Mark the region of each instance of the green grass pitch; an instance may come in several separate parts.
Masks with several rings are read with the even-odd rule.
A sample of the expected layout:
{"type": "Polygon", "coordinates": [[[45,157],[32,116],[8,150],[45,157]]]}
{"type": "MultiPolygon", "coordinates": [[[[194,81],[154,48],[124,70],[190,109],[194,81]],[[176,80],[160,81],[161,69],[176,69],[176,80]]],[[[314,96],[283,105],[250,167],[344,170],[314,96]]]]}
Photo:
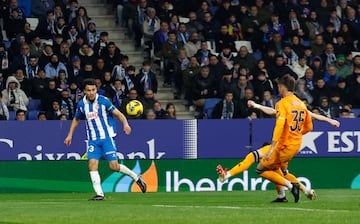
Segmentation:
{"type": "Polygon", "coordinates": [[[107,201],[87,201],[94,194],[88,193],[66,193],[10,194],[0,194],[0,223],[55,224],[59,223],[73,224],[83,224],[134,223],[159,224],[164,223],[169,224],[182,223],[180,224],[201,223],[211,224],[216,223],[246,223],[250,223],[313,224],[332,223],[336,224],[355,223],[360,223],[360,190],[317,190],[318,200],[310,201],[302,194],[299,204],[294,203],[291,195],[287,191],[289,203],[271,204],[270,201],[275,198],[275,191],[261,191],[245,192],[241,191],[225,192],[191,192],[169,193],[107,193],[107,201]]]}

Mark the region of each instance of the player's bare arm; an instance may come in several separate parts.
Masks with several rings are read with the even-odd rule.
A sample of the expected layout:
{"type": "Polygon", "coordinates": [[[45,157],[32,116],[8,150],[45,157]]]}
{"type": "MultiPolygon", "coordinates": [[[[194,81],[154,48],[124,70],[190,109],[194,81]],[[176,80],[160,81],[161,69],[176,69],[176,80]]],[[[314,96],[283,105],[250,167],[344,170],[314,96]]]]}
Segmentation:
{"type": "MultiPolygon", "coordinates": [[[[316,114],[309,111],[312,118],[316,119],[314,120],[322,121],[326,122],[333,126],[338,128],[340,126],[340,122],[334,119],[329,118],[322,115],[316,114]]],[[[276,113],[275,109],[258,104],[251,100],[249,100],[248,103],[248,107],[250,107],[261,110],[263,112],[269,115],[275,115],[276,113]]]]}
{"type": "Polygon", "coordinates": [[[128,123],[127,118],[123,115],[125,114],[121,113],[118,109],[116,109],[113,111],[113,115],[121,121],[123,125],[123,130],[125,133],[125,134],[129,135],[131,132],[131,128],[128,123]]]}
{"type": "Polygon", "coordinates": [[[79,120],[75,118],[72,121],[68,134],[64,141],[64,143],[66,146],[70,146],[72,139],[73,134],[77,127],[79,123],[79,120]]]}

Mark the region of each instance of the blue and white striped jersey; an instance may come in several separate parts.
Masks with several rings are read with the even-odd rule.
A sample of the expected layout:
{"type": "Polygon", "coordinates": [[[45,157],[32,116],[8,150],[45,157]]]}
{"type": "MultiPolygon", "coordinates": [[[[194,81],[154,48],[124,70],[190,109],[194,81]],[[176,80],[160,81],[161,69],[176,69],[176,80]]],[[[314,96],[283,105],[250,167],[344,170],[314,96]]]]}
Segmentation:
{"type": "Polygon", "coordinates": [[[112,115],[113,110],[115,110],[115,106],[105,97],[97,94],[94,102],[91,102],[86,99],[85,95],[82,100],[78,103],[77,108],[75,115],[75,119],[86,119],[86,124],[87,136],[89,140],[94,140],[105,139],[111,137],[116,137],[116,125],[112,115]]]}

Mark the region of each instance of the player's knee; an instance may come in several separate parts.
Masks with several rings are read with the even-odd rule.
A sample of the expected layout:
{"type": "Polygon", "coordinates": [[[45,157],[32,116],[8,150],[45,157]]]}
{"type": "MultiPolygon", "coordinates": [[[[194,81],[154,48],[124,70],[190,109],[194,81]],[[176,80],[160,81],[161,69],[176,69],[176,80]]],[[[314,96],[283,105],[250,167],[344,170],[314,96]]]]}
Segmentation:
{"type": "Polygon", "coordinates": [[[118,163],[111,163],[110,161],[109,166],[109,168],[114,171],[118,172],[120,170],[119,165],[118,163]]]}

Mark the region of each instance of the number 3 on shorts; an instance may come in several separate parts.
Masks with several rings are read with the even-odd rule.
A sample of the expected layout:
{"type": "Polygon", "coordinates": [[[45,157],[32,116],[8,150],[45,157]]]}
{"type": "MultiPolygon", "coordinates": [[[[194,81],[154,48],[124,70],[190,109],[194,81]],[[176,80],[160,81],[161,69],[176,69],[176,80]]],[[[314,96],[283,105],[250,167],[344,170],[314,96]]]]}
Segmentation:
{"type": "Polygon", "coordinates": [[[88,152],[94,152],[94,146],[93,145],[89,145],[88,148],[88,152]]]}

